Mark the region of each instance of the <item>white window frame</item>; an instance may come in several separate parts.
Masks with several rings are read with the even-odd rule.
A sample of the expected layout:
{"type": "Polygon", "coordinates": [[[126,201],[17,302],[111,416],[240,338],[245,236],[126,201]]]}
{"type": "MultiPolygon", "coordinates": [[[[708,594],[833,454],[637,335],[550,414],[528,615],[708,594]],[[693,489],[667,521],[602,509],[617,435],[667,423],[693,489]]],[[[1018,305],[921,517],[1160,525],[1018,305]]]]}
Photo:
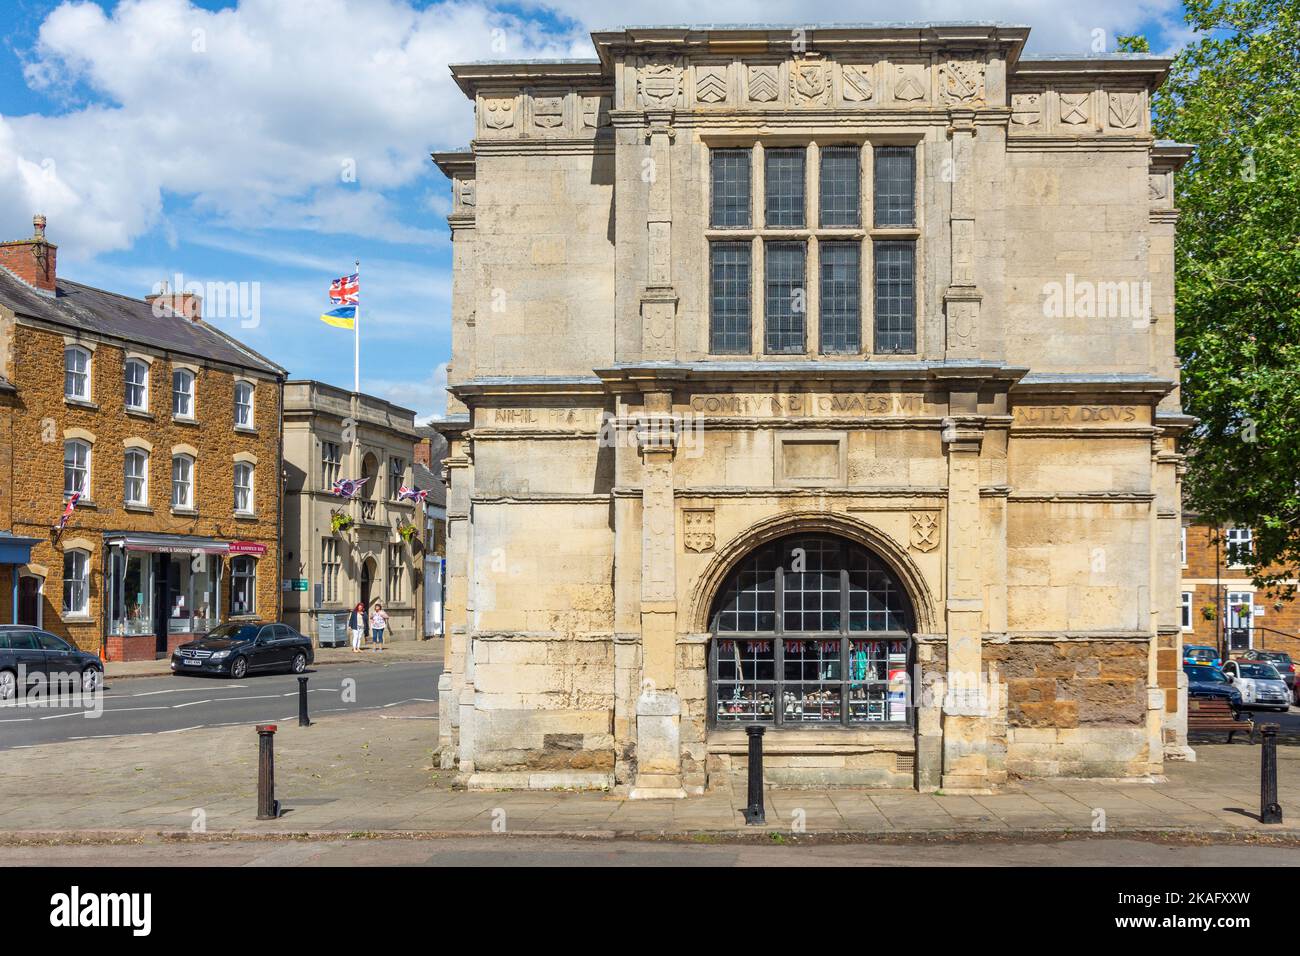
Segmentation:
{"type": "Polygon", "coordinates": [[[1253,534],[1251,528],[1233,527],[1226,530],[1227,558],[1230,567],[1244,567],[1246,562],[1233,562],[1233,556],[1234,543],[1238,545],[1241,553],[1245,555],[1253,555],[1253,534]]]}
{"type": "Polygon", "coordinates": [[[93,356],[89,350],[79,346],[70,345],[65,347],[64,354],[65,377],[64,386],[64,397],[69,400],[85,402],[91,402],[92,387],[92,366],[93,356]],[[70,390],[78,375],[81,380],[82,392],[70,390]],[[83,367],[79,369],[73,367],[72,361],[73,357],[81,357],[83,367]]]}
{"type": "Polygon", "coordinates": [[[1182,567],[1187,567],[1188,563],[1188,553],[1187,549],[1188,541],[1188,529],[1186,525],[1181,525],[1180,555],[1180,562],[1182,567]]]}
{"type": "Polygon", "coordinates": [[[1194,592],[1190,591],[1182,591],[1180,601],[1180,627],[1183,632],[1188,633],[1193,632],[1193,614],[1194,592]]]}
{"type": "Polygon", "coordinates": [[[92,497],[90,493],[92,477],[93,457],[93,445],[84,439],[72,438],[64,440],[64,498],[70,497],[74,491],[80,491],[82,499],[91,500],[92,497]],[[78,466],[74,458],[72,465],[74,469],[81,467],[82,480],[80,488],[69,486],[69,467],[68,456],[69,450],[78,448],[84,449],[85,455],[84,465],[78,466]]]}
{"type": "Polygon", "coordinates": [[[150,368],[149,364],[139,359],[132,358],[127,360],[124,366],[124,402],[126,410],[144,412],[148,411],[150,399],[150,368]],[[139,387],[144,400],[138,404],[132,404],[130,400],[131,389],[139,387]],[[142,380],[137,382],[131,380],[131,371],[133,366],[143,370],[142,380]]]}
{"type": "Polygon", "coordinates": [[[405,459],[395,456],[389,456],[389,500],[397,500],[400,487],[405,484],[405,479],[407,463],[405,459]],[[400,464],[400,469],[393,469],[396,464],[400,464]]]}
{"type": "Polygon", "coordinates": [[[342,451],[342,443],[337,441],[321,441],[321,473],[322,479],[321,490],[328,491],[332,488],[333,482],[339,479],[341,475],[342,451]],[[329,457],[332,450],[336,457],[329,457]]]}
{"type": "Polygon", "coordinates": [[[234,424],[236,428],[251,430],[255,428],[255,388],[252,382],[237,380],[234,387],[234,424]],[[247,408],[247,421],[240,421],[241,410],[247,408]],[[242,403],[240,397],[243,390],[247,391],[247,401],[242,403]]]}
{"type": "Polygon", "coordinates": [[[236,462],[234,466],[234,509],[237,514],[250,515],[255,513],[254,489],[255,485],[255,466],[249,462],[236,462]],[[241,472],[246,474],[247,480],[245,485],[240,482],[241,472]],[[244,507],[240,506],[241,491],[245,496],[244,507]]]}
{"type": "Polygon", "coordinates": [[[73,548],[65,551],[63,561],[63,594],[62,613],[66,617],[89,616],[90,553],[84,549],[73,548]],[[75,575],[79,564],[80,576],[75,575]],[[70,573],[69,565],[71,561],[73,573],[70,573]]]}
{"type": "Polygon", "coordinates": [[[322,594],[322,603],[336,603],[338,599],[338,584],[341,565],[337,538],[330,536],[322,538],[321,566],[322,594]]]}
{"type": "Polygon", "coordinates": [[[194,510],[196,469],[198,464],[193,456],[183,453],[177,453],[172,456],[172,479],[171,508],[182,510],[194,510]],[[177,502],[177,493],[178,481],[176,469],[178,461],[188,462],[188,473],[184,481],[187,488],[186,500],[177,502]]]}
{"type": "Polygon", "coordinates": [[[172,374],[172,418],[188,421],[196,420],[196,387],[197,377],[192,370],[184,368],[175,368],[172,374]],[[188,409],[184,411],[177,411],[178,400],[183,397],[188,399],[188,409]],[[188,383],[188,388],[182,388],[180,383],[188,383]]]}
{"type": "Polygon", "coordinates": [[[257,576],[257,559],[248,555],[237,555],[231,559],[231,616],[256,616],[257,596],[256,590],[257,576]],[[241,610],[237,610],[236,598],[238,584],[242,581],[247,581],[248,606],[241,610]],[[241,569],[247,567],[246,571],[241,569]]]}
{"type": "Polygon", "coordinates": [[[388,578],[386,584],[386,603],[391,606],[404,603],[405,599],[404,591],[405,575],[405,567],[402,558],[402,549],[400,544],[390,544],[388,556],[388,578]]]}
{"type": "Polygon", "coordinates": [[[138,447],[128,447],[124,453],[123,492],[124,503],[128,505],[147,506],[149,495],[149,475],[150,453],[146,449],[138,447]],[[134,456],[141,459],[143,463],[141,475],[132,475],[128,470],[128,466],[134,456]],[[132,498],[130,494],[131,482],[138,479],[140,483],[141,495],[137,498],[132,498]]]}

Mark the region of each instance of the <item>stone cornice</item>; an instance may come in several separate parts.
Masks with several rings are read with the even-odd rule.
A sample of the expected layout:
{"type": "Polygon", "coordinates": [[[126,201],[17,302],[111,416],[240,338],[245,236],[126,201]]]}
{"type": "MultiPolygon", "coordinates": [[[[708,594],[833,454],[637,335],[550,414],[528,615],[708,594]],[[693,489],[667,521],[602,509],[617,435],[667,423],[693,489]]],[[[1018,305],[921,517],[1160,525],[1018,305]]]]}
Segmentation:
{"type": "Polygon", "coordinates": [[[569,60],[540,60],[513,62],[492,61],[451,64],[449,68],[456,83],[469,99],[473,99],[481,87],[516,87],[525,85],[564,84],[608,85],[610,81],[599,60],[569,60]]]}
{"type": "Polygon", "coordinates": [[[1005,147],[1008,151],[1036,151],[1045,152],[1068,151],[1123,151],[1146,152],[1152,149],[1154,139],[1145,135],[1120,135],[1114,134],[1077,136],[1013,135],[1007,137],[1005,147]]]}
{"type": "Polygon", "coordinates": [[[603,136],[598,138],[505,139],[493,140],[476,139],[472,144],[476,156],[503,155],[589,155],[613,153],[614,145],[612,138],[603,136]]]}
{"type": "Polygon", "coordinates": [[[1169,393],[1176,385],[1173,381],[1144,375],[1134,376],[1119,374],[1100,374],[1095,376],[1047,373],[1028,374],[1011,388],[1012,396],[1020,401],[1031,397],[1058,398],[1065,396],[1081,399],[1097,396],[1145,396],[1155,400],[1169,393]]]}
{"type": "Polygon", "coordinates": [[[778,383],[805,382],[853,384],[858,387],[889,382],[932,383],[951,387],[956,384],[992,384],[1010,387],[1027,373],[1027,369],[1007,366],[994,362],[951,363],[926,361],[904,362],[844,361],[758,362],[740,360],[736,361],[715,361],[623,364],[596,370],[596,374],[610,391],[625,392],[641,390],[652,384],[667,385],[691,382],[722,384],[745,382],[778,383]]]}
{"type": "Polygon", "coordinates": [[[1130,78],[1143,80],[1149,89],[1155,89],[1162,83],[1172,62],[1170,58],[1148,54],[1112,54],[1093,56],[1059,56],[1023,57],[1009,69],[1008,82],[1028,79],[1043,80],[1069,80],[1105,78],[1130,78]]]}

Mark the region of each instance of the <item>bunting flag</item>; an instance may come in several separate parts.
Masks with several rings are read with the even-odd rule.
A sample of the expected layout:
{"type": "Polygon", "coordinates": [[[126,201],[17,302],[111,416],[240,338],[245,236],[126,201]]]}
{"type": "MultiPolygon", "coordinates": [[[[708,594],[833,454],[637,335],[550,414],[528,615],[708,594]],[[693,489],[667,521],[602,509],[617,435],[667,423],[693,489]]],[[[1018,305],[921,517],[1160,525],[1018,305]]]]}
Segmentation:
{"type": "Polygon", "coordinates": [[[354,274],[336,279],[331,282],[329,293],[330,301],[335,304],[354,305],[359,304],[359,272],[354,274]]]}
{"type": "Polygon", "coordinates": [[[369,477],[360,479],[339,479],[334,481],[332,485],[331,493],[336,496],[346,499],[350,499],[354,498],[364,484],[369,481],[369,477]]]}
{"type": "Polygon", "coordinates": [[[73,492],[70,496],[66,504],[62,515],[55,526],[55,530],[60,536],[71,517],[83,492],[73,492]]]}
{"type": "Polygon", "coordinates": [[[402,484],[398,491],[397,500],[409,500],[413,502],[424,503],[427,501],[428,490],[415,487],[408,487],[402,484]]]}
{"type": "Polygon", "coordinates": [[[350,330],[354,330],[357,308],[354,304],[337,308],[321,314],[320,319],[327,324],[339,328],[350,330]]]}

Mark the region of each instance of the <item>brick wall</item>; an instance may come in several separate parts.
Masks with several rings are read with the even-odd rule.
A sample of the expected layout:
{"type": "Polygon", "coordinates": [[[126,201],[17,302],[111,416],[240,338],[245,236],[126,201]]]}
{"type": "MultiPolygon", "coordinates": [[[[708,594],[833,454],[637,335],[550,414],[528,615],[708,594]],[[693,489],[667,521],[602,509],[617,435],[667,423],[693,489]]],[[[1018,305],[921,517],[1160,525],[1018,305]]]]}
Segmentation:
{"type": "Polygon", "coordinates": [[[1300,599],[1268,594],[1262,589],[1255,588],[1246,569],[1227,565],[1227,540],[1220,541],[1216,558],[1216,529],[1210,525],[1191,523],[1185,525],[1187,532],[1187,560],[1182,570],[1181,591],[1192,593],[1191,630],[1183,632],[1183,644],[1218,645],[1217,619],[1207,619],[1202,609],[1216,607],[1215,582],[1217,578],[1223,596],[1218,611],[1226,616],[1227,592],[1254,592],[1253,604],[1264,607],[1263,615],[1252,619],[1251,624],[1269,630],[1258,630],[1253,633],[1254,645],[1257,649],[1288,651],[1294,659],[1300,660],[1300,599]]]}
{"type": "MultiPolygon", "coordinates": [[[[234,431],[234,373],[183,356],[176,362],[198,366],[195,412],[198,424],[175,423],[171,415],[172,362],[154,353],[149,378],[149,417],[126,412],[124,392],[125,347],[101,341],[80,343],[93,346],[91,400],[95,408],[67,403],[63,396],[65,336],[19,324],[15,334],[12,372],[18,392],[12,430],[13,464],[10,483],[13,533],[43,539],[33,550],[32,562],[47,569],[42,610],[44,627],[98,653],[103,645],[104,552],[101,535],[108,531],[168,533],[260,542],[268,549],[257,565],[257,611],[260,616],[274,617],[279,596],[279,555],[277,547],[279,441],[278,424],[279,389],[274,379],[256,378],[254,406],[255,435],[234,431]],[[64,437],[68,429],[81,429],[94,435],[89,503],[77,509],[58,545],[52,543],[50,530],[62,511],[64,437]],[[76,538],[94,542],[90,560],[89,621],[64,621],[62,613],[63,547],[76,538]],[[149,463],[148,511],[129,510],[124,506],[124,439],[139,438],[153,445],[149,463]],[[176,515],[170,510],[172,446],[184,444],[196,449],[196,515],[176,515]],[[234,453],[255,454],[254,485],[255,518],[235,518],[233,504],[234,453]]],[[[230,606],[229,558],[224,561],[222,603],[224,616],[230,606]]],[[[148,353],[147,345],[130,351],[148,353]]]]}

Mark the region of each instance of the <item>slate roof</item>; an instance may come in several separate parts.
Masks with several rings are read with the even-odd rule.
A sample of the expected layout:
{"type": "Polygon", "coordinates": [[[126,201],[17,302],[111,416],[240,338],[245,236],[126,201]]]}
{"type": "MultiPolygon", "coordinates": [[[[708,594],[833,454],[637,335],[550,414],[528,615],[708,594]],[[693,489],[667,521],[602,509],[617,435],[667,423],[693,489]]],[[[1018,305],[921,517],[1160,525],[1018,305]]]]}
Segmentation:
{"type": "Polygon", "coordinates": [[[427,502],[431,505],[446,507],[446,490],[441,478],[428,468],[417,462],[412,464],[415,487],[428,490],[427,502]]]}
{"type": "Polygon", "coordinates": [[[57,293],[52,296],[37,290],[0,267],[0,303],[22,317],[48,322],[72,329],[113,337],[146,346],[163,349],[186,356],[225,363],[244,369],[280,376],[288,374],[284,369],[209,323],[174,315],[155,316],[150,303],[60,278],[56,282],[57,293]]]}

